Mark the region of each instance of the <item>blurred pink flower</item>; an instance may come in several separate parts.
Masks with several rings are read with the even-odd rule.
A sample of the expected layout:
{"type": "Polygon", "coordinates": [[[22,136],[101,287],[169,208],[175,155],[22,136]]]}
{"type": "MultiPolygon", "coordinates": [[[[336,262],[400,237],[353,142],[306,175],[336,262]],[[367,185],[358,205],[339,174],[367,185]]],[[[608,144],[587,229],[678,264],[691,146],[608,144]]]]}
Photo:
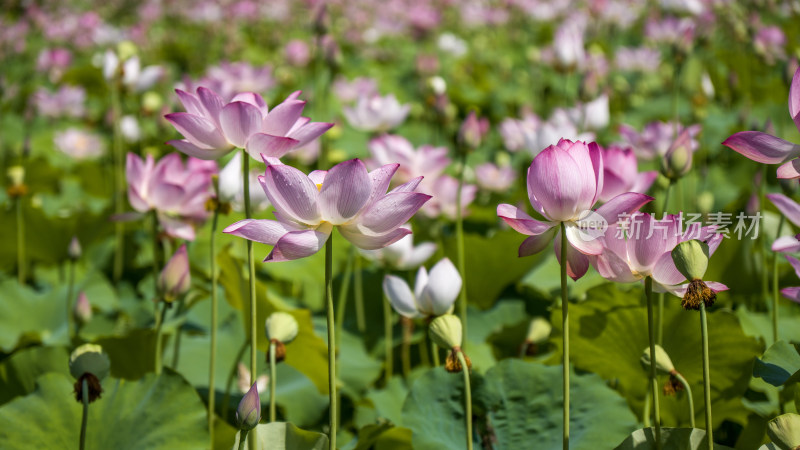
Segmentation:
{"type": "Polygon", "coordinates": [[[460,127],[458,136],[460,141],[464,144],[473,149],[479,147],[484,137],[489,132],[489,122],[487,118],[478,118],[475,112],[471,111],[468,115],[460,127]]]}
{"type": "Polygon", "coordinates": [[[693,152],[699,147],[699,143],[695,139],[701,129],[701,125],[697,124],[686,127],[675,122],[667,122],[655,121],[647,124],[641,133],[631,126],[623,124],[620,125],[618,130],[626,145],[634,149],[637,154],[637,156],[645,160],[650,160],[663,157],[667,152],[677,137],[684,129],[688,130],[688,135],[690,139],[690,144],[689,148],[693,152]]]}
{"type": "Polygon", "coordinates": [[[374,78],[358,77],[350,81],[340,75],[333,83],[332,88],[334,93],[340,102],[347,103],[356,100],[361,97],[370,97],[378,94],[377,87],[377,82],[374,78]]]}
{"type": "MultiPolygon", "coordinates": [[[[589,259],[601,276],[612,281],[626,283],[637,281],[649,276],[653,279],[653,287],[656,292],[670,292],[676,295],[680,292],[681,297],[686,287],[680,284],[687,280],[676,268],[671,253],[678,243],[694,239],[707,242],[709,246],[709,256],[713,254],[721,243],[723,235],[715,232],[714,227],[701,227],[696,223],[686,230],[682,229],[682,215],[668,215],[659,221],[647,213],[636,212],[625,220],[608,227],[603,236],[603,249],[599,255],[590,255],[589,259]]],[[[717,291],[728,290],[725,286],[718,283],[708,282],[709,287],[717,291]]]]}
{"type": "Polygon", "coordinates": [[[168,303],[177,299],[189,290],[191,283],[191,279],[189,261],[185,242],[178,249],[169,260],[161,272],[157,281],[158,291],[168,303]]]}
{"type": "Polygon", "coordinates": [[[616,49],[614,63],[618,70],[627,71],[638,71],[648,73],[654,72],[659,68],[661,61],[661,54],[658,49],[643,47],[620,47],[616,49]]]}
{"type": "Polygon", "coordinates": [[[419,183],[420,177],[385,193],[397,168],[397,164],[383,166],[369,173],[361,160],[353,159],[336,165],[329,171],[315,171],[307,175],[290,166],[267,164],[265,175],[259,179],[269,199],[275,209],[276,220],[242,220],[227,227],[223,232],[274,246],[265,261],[282,261],[298,259],[312,255],[321,249],[330,236],[334,227],[338,228],[343,237],[359,248],[369,250],[381,248],[397,241],[412,231],[401,227],[431,196],[414,192],[419,183]]]}
{"type": "Polygon", "coordinates": [[[696,24],[692,19],[688,18],[665,17],[663,20],[649,19],[645,26],[645,36],[650,40],[654,42],[677,46],[685,51],[691,48],[694,41],[696,24]]]}
{"type": "MultiPolygon", "coordinates": [[[[757,131],[742,131],[734,134],[727,138],[722,144],[727,146],[746,157],[754,161],[767,164],[782,164],[777,171],[778,178],[789,179],[800,178],[800,159],[797,159],[800,154],[800,145],[794,144],[772,135],[757,131]]],[[[793,77],[790,88],[788,105],[790,114],[798,130],[800,130],[800,68],[798,68],[793,77]]]]}
{"type": "Polygon", "coordinates": [[[260,95],[264,95],[275,86],[276,82],[272,74],[272,69],[271,65],[255,66],[246,62],[223,62],[216,66],[212,66],[207,69],[204,77],[197,81],[186,80],[178,84],[178,88],[185,91],[194,91],[201,86],[216,92],[226,103],[231,101],[240,92],[254,92],[260,95]]]}
{"type": "Polygon", "coordinates": [[[128,185],[128,198],[131,205],[139,214],[130,216],[136,218],[152,210],[156,211],[160,224],[169,236],[192,241],[195,237],[195,226],[203,222],[209,215],[205,207],[206,201],[210,198],[211,176],[218,169],[215,162],[189,158],[185,167],[178,153],[172,153],[164,157],[156,164],[152,155],[147,155],[146,161],[131,152],[127,154],[126,174],[128,185]]]}
{"type": "Polygon", "coordinates": [[[33,101],[36,107],[38,114],[42,116],[56,118],[63,117],[80,118],[85,115],[85,111],[86,91],[81,87],[65,86],[61,86],[54,94],[43,88],[39,88],[33,95],[33,101]]]}
{"type": "Polygon", "coordinates": [[[638,165],[636,157],[631,148],[612,145],[605,148],[600,147],[603,153],[604,171],[604,182],[602,191],[599,198],[600,202],[606,202],[623,193],[627,192],[646,193],[658,175],[658,171],[651,171],[638,173],[638,165]]]}
{"type": "Polygon", "coordinates": [[[301,91],[296,91],[280,104],[270,110],[260,95],[253,93],[241,93],[235,96],[230,103],[225,104],[220,96],[209,89],[199,87],[196,95],[179,90],[176,91],[187,112],[183,113],[173,113],[164,115],[186,139],[166,142],[182,152],[195,157],[208,160],[220,158],[235,148],[245,148],[252,157],[261,160],[262,153],[269,157],[280,158],[293,148],[301,146],[316,138],[333,126],[333,123],[310,122],[309,118],[301,117],[306,102],[297,99],[301,91]]]}
{"type": "MultiPolygon", "coordinates": [[[[777,208],[786,219],[796,226],[800,226],[800,205],[790,198],[785,195],[777,193],[766,194],[767,199],[777,208]]],[[[800,251],[800,240],[795,236],[781,236],[776,239],[771,247],[773,251],[784,253],[794,253],[800,251]]]]}
{"type": "Polygon", "coordinates": [[[100,156],[105,153],[105,145],[99,135],[75,128],[68,128],[67,130],[56,132],[53,139],[56,149],[64,153],[77,160],[92,159],[100,156]]]}
{"type": "MultiPolygon", "coordinates": [[[[421,212],[425,215],[432,218],[443,216],[451,220],[455,220],[458,212],[457,200],[458,188],[458,180],[450,175],[441,175],[419,189],[427,192],[429,191],[434,197],[422,207],[421,212]]],[[[470,184],[462,185],[461,204],[462,217],[467,215],[467,207],[474,201],[477,191],[477,186],[470,184]]]]}
{"type": "Polygon", "coordinates": [[[516,179],[516,174],[513,168],[509,166],[498,166],[489,162],[478,164],[475,168],[475,174],[478,186],[482,189],[489,191],[502,193],[508,190],[516,179]]]}
{"type": "Polygon", "coordinates": [[[756,53],[762,56],[769,65],[773,64],[778,60],[783,60],[786,56],[785,49],[786,41],[786,37],[781,28],[776,26],[767,26],[759,29],[754,37],[753,44],[756,53]]]}
{"type": "MultiPolygon", "coordinates": [[[[784,297],[797,303],[800,303],[800,287],[788,287],[781,290],[781,292],[784,297]]],[[[795,271],[796,276],[800,279],[800,261],[797,259],[788,255],[785,255],[787,259],[792,266],[795,271]]]]}
{"type": "Polygon", "coordinates": [[[293,66],[302,67],[306,66],[310,60],[311,54],[308,44],[304,41],[299,39],[290,40],[285,47],[284,52],[285,57],[288,63],[293,66]]]}
{"type": "Polygon", "coordinates": [[[595,211],[591,210],[602,192],[604,183],[604,165],[602,152],[597,144],[571,141],[562,139],[558,143],[545,149],[535,157],[528,171],[527,182],[529,199],[535,210],[545,218],[545,223],[533,218],[515,206],[507,204],[498,205],[496,214],[517,231],[529,236],[519,247],[519,257],[528,256],[542,251],[554,236],[556,256],[561,261],[561,238],[560,223],[564,224],[569,245],[566,257],[567,272],[575,281],[583,276],[589,268],[589,255],[599,255],[603,249],[602,239],[592,233],[597,233],[598,222],[609,224],[617,222],[621,214],[633,212],[654,198],[643,194],[625,193],[610,200],[595,211]]]}
{"type": "Polygon", "coordinates": [[[82,324],[86,324],[91,320],[92,316],[92,308],[87,296],[84,291],[81,291],[73,307],[72,313],[76,321],[82,324]]]}
{"type": "Polygon", "coordinates": [[[48,72],[50,80],[54,82],[60,79],[64,71],[71,63],[72,59],[72,55],[70,51],[64,48],[52,48],[50,49],[42,49],[37,58],[37,71],[44,72],[48,72]]]}
{"type": "Polygon", "coordinates": [[[360,96],[354,106],[344,107],[343,112],[349,124],[353,127],[361,131],[372,132],[384,132],[396,127],[404,121],[410,110],[410,104],[400,104],[394,95],[390,94],[385,96],[360,96]]]}
{"type": "Polygon", "coordinates": [[[419,176],[423,176],[422,186],[430,186],[435,179],[439,177],[451,162],[446,147],[435,147],[428,145],[424,145],[415,150],[412,144],[402,136],[385,134],[372,139],[367,146],[374,160],[369,163],[374,167],[397,163],[400,165],[397,172],[398,182],[403,183],[409,181],[419,176]]]}
{"type": "Polygon", "coordinates": [[[577,14],[576,15],[566,18],[555,31],[552,46],[557,63],[563,67],[569,68],[582,67],[585,58],[584,41],[584,36],[587,20],[585,16],[577,14]]]}
{"type": "Polygon", "coordinates": [[[547,121],[543,121],[531,112],[524,112],[522,120],[507,118],[500,124],[500,132],[504,139],[508,151],[516,151],[520,149],[526,149],[535,157],[539,151],[566,135],[565,139],[586,140],[594,139],[594,134],[589,132],[578,133],[578,125],[582,120],[583,112],[578,108],[567,110],[563,108],[556,108],[547,121]]]}

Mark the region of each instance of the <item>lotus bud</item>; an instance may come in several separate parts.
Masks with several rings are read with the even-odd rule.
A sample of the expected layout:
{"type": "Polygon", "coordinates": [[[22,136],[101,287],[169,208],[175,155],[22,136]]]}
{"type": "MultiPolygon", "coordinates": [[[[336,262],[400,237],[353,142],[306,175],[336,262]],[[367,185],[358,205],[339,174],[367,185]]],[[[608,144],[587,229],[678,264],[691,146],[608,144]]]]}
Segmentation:
{"type": "Polygon", "coordinates": [[[678,271],[687,278],[690,282],[682,301],[682,306],[688,310],[700,310],[701,301],[706,307],[710,307],[713,303],[716,297],[716,293],[707,286],[702,280],[708,267],[709,249],[706,243],[696,240],[690,240],[678,244],[671,252],[672,258],[678,271]]]}
{"type": "MultiPolygon", "coordinates": [[[[675,368],[669,356],[661,346],[655,344],[655,349],[656,369],[659,374],[669,374],[673,372],[675,368]]],[[[651,364],[650,351],[650,347],[644,349],[643,353],[640,359],[641,364],[645,369],[649,369],[651,364]]]]}
{"type": "Polygon", "coordinates": [[[526,340],[529,343],[540,343],[545,341],[549,338],[552,328],[550,322],[541,317],[535,317],[529,324],[526,340]]]}
{"type": "MultiPolygon", "coordinates": [[[[461,349],[463,329],[459,318],[451,314],[445,314],[432,320],[429,327],[429,334],[432,339],[437,345],[450,351],[445,362],[445,369],[449,372],[453,373],[462,371],[463,368],[458,358],[458,353],[463,351],[461,349]]],[[[467,370],[471,369],[471,360],[464,354],[465,360],[468,366],[467,370]]]]}
{"type": "Polygon", "coordinates": [[[257,426],[260,420],[261,414],[261,404],[256,382],[255,384],[254,382],[250,389],[240,402],[237,408],[236,415],[237,424],[241,430],[251,430],[257,426]]]}
{"type": "Polygon", "coordinates": [[[188,291],[191,281],[189,266],[189,262],[185,244],[183,244],[169,260],[159,276],[158,283],[158,288],[162,295],[165,301],[169,303],[175,300],[188,291]]]}
{"type": "Polygon", "coordinates": [[[101,397],[102,391],[101,380],[108,376],[110,368],[110,360],[103,352],[99,345],[91,344],[84,344],[73,351],[70,357],[69,367],[71,375],[77,380],[74,386],[74,392],[78,402],[82,402],[83,392],[83,381],[86,380],[89,391],[88,395],[90,403],[101,397]]]}
{"type": "Polygon", "coordinates": [[[82,253],[82,249],[79,241],[77,236],[73,236],[68,247],[68,254],[71,260],[75,261],[79,259],[82,253]]]}
{"type": "Polygon", "coordinates": [[[28,190],[24,182],[25,176],[25,169],[21,166],[13,166],[7,169],[7,173],[10,183],[9,187],[7,188],[7,192],[10,197],[19,197],[25,195],[28,190]]]}
{"type": "Polygon", "coordinates": [[[481,143],[483,135],[488,131],[488,121],[484,118],[479,120],[474,111],[471,111],[461,126],[458,135],[460,141],[467,147],[470,149],[475,149],[479,147],[481,143]]]}
{"type": "MultiPolygon", "coordinates": [[[[268,317],[265,324],[266,335],[270,342],[275,344],[275,361],[279,362],[284,360],[286,353],[285,344],[290,342],[298,335],[298,324],[296,320],[291,314],[284,312],[275,312],[268,317]]],[[[269,362],[269,350],[267,353],[267,359],[269,362]]]]}
{"type": "Polygon", "coordinates": [[[661,159],[661,172],[671,180],[676,180],[688,173],[691,168],[693,152],[691,148],[691,136],[688,129],[684,129],[678,136],[661,159]]]}
{"type": "Polygon", "coordinates": [[[782,450],[800,450],[800,415],[792,413],[788,413],[779,416],[769,421],[767,427],[767,433],[773,444],[782,450]]]}
{"type": "Polygon", "coordinates": [[[80,292],[77,300],[74,306],[73,310],[73,314],[75,318],[79,323],[84,324],[88,323],[92,317],[92,312],[91,305],[85,292],[80,292]]]}

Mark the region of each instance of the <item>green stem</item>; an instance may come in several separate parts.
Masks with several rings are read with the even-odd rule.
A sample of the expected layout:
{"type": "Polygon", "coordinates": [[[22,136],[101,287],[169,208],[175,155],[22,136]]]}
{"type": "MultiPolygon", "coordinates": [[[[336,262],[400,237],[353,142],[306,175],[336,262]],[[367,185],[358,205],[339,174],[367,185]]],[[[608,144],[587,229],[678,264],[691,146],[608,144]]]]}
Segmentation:
{"type": "Polygon", "coordinates": [[[82,403],[83,407],[81,427],[80,433],[79,450],[85,450],[85,445],[86,431],[88,419],[89,397],[89,393],[88,382],[86,378],[83,378],[81,387],[82,391],[82,403]]]}
{"type": "Polygon", "coordinates": [[[419,343],[419,349],[420,361],[421,365],[426,366],[432,365],[431,364],[429,353],[429,348],[427,340],[428,340],[427,333],[423,333],[423,339],[419,343]]]}
{"type": "Polygon", "coordinates": [[[246,439],[248,432],[248,430],[240,430],[239,441],[238,450],[243,450],[245,449],[245,445],[246,439]]]}
{"type": "MultiPolygon", "coordinates": [[[[119,69],[111,87],[111,103],[113,118],[113,161],[114,197],[115,213],[120,216],[124,211],[125,179],[123,167],[123,146],[120,122],[122,114],[122,110],[120,98],[120,83],[121,71],[119,69]]],[[[115,234],[116,244],[113,269],[113,279],[116,283],[121,279],[124,262],[124,223],[120,221],[115,221],[115,234]]]]}
{"type": "Polygon", "coordinates": [[[411,357],[410,352],[412,332],[412,322],[408,319],[401,317],[400,320],[402,331],[402,339],[401,356],[403,377],[408,379],[411,369],[411,357]]]}
{"type": "MultiPolygon", "coordinates": [[[[151,210],[150,214],[151,224],[152,249],[153,253],[152,268],[153,281],[154,295],[157,300],[160,296],[159,289],[158,287],[159,273],[161,266],[161,257],[160,259],[161,246],[159,238],[159,224],[156,210],[151,210]]],[[[157,311],[157,304],[156,309],[157,311]]]]}
{"type": "MultiPolygon", "coordinates": [[[[356,256],[356,249],[353,245],[348,252],[348,258],[344,275],[341,283],[336,306],[336,329],[342,329],[343,327],[346,308],[353,268],[354,260],[356,256]]],[[[340,345],[341,335],[337,335],[338,340],[336,343],[337,347],[340,345]]]]}
{"type": "Polygon", "coordinates": [[[156,337],[155,360],[155,374],[159,376],[162,371],[162,355],[163,325],[168,307],[168,303],[161,301],[162,309],[160,314],[156,316],[156,337]]]}
{"type": "Polygon", "coordinates": [[[676,377],[683,386],[687,396],[689,412],[690,416],[690,422],[691,428],[695,428],[695,413],[692,393],[691,388],[687,380],[679,373],[676,370],[672,375],[676,377]]]}
{"type": "Polygon", "coordinates": [[[438,346],[431,339],[431,345],[432,359],[433,367],[439,367],[440,363],[440,359],[439,355],[438,346]]]}
{"type": "MultiPolygon", "coordinates": [[[[778,253],[773,253],[773,263],[772,267],[773,281],[772,314],[772,329],[773,343],[777,342],[779,338],[778,329],[778,310],[780,293],[779,295],[779,276],[777,268],[778,264],[778,253]]],[[[777,229],[776,238],[780,237],[781,232],[784,225],[785,219],[785,215],[780,215],[779,223],[777,229]]]]}
{"type": "MultiPolygon", "coordinates": [[[[177,370],[179,359],[179,354],[181,339],[181,330],[182,326],[180,324],[175,331],[175,336],[173,342],[173,358],[171,366],[173,370],[177,370]]],[[[174,317],[179,317],[183,314],[184,308],[184,299],[175,300],[178,305],[174,317]]]]}
{"type": "Polygon", "coordinates": [[[561,287],[562,314],[563,348],[562,363],[563,371],[563,450],[569,450],[569,411],[570,406],[569,389],[569,327],[568,304],[567,277],[567,260],[568,244],[564,222],[561,222],[561,287]]]}
{"type": "Polygon", "coordinates": [[[650,351],[650,385],[653,398],[653,412],[654,416],[656,449],[661,450],[661,435],[660,412],[658,390],[658,385],[656,375],[655,337],[654,328],[652,289],[652,277],[645,277],[645,293],[647,305],[648,315],[649,353],[650,351]]]}
{"type": "Polygon", "coordinates": [[[77,338],[77,326],[73,326],[73,321],[72,306],[74,291],[75,265],[75,261],[70,258],[68,273],[68,290],[66,302],[67,316],[66,315],[67,327],[67,335],[73,338],[77,338]]]}
{"type": "Polygon", "coordinates": [[[337,418],[336,369],[336,346],[334,312],[332,289],[332,274],[333,234],[331,234],[326,242],[325,263],[325,299],[327,311],[328,343],[329,385],[329,396],[330,400],[329,423],[330,430],[329,439],[331,449],[336,449],[337,418]]]}
{"type": "Polygon", "coordinates": [[[471,391],[469,369],[462,351],[459,349],[457,352],[458,359],[461,365],[464,379],[465,399],[465,414],[466,430],[467,450],[473,450],[472,435],[472,416],[471,391]]]}
{"type": "Polygon", "coordinates": [[[649,428],[651,425],[650,419],[651,407],[651,399],[652,397],[651,392],[648,392],[645,397],[643,412],[643,422],[644,428],[649,428]]]}
{"type": "Polygon", "coordinates": [[[362,264],[362,260],[360,255],[356,253],[354,263],[354,281],[355,285],[354,292],[355,306],[356,312],[357,328],[360,333],[364,333],[366,330],[366,326],[364,308],[363,281],[362,264]]]}
{"type": "Polygon", "coordinates": [[[464,340],[467,341],[467,280],[465,266],[464,234],[463,227],[462,194],[466,161],[466,151],[462,150],[460,157],[460,163],[458,171],[458,186],[456,198],[456,233],[457,255],[458,269],[462,278],[462,286],[459,295],[458,305],[459,315],[462,323],[464,340]]]}
{"type": "Polygon", "coordinates": [[[16,215],[17,237],[17,267],[18,281],[20,285],[24,284],[27,278],[26,269],[26,258],[25,235],[24,217],[22,201],[22,195],[16,198],[16,215]]]}
{"type": "Polygon", "coordinates": [[[385,382],[388,383],[391,379],[393,372],[393,334],[392,311],[391,306],[385,295],[382,295],[383,310],[384,332],[385,356],[385,382]]]}
{"type": "MultiPolygon", "coordinates": [[[[767,265],[767,248],[769,244],[764,233],[760,233],[759,236],[760,249],[761,265],[761,282],[763,301],[768,302],[770,297],[769,295],[767,265]]],[[[762,165],[761,182],[759,188],[759,204],[763,208],[766,201],[766,188],[767,178],[766,165],[762,165]]]]}
{"type": "Polygon", "coordinates": [[[218,278],[216,268],[216,234],[219,211],[215,206],[213,214],[210,238],[210,260],[211,282],[211,313],[210,332],[211,330],[210,345],[209,376],[209,386],[208,390],[209,394],[207,419],[211,445],[213,449],[214,439],[215,403],[216,392],[215,389],[215,375],[217,340],[218,308],[217,286],[218,278]]]}
{"type": "Polygon", "coordinates": [[[708,337],[706,310],[705,303],[701,301],[700,309],[702,345],[703,367],[704,388],[705,408],[706,430],[709,450],[713,450],[713,425],[712,416],[711,393],[710,373],[709,362],[708,337]]]}
{"type": "MultiPolygon", "coordinates": [[[[253,250],[253,241],[246,239],[247,247],[247,259],[249,278],[250,312],[250,365],[251,377],[250,384],[255,383],[257,376],[257,304],[255,280],[255,270],[253,250]]],[[[249,174],[250,155],[242,148],[242,153],[243,167],[242,171],[243,177],[243,190],[245,213],[246,219],[252,218],[251,210],[249,174]]]]}
{"type": "Polygon", "coordinates": [[[276,422],[276,343],[271,340],[269,350],[270,378],[270,389],[269,414],[270,422],[276,422]]]}

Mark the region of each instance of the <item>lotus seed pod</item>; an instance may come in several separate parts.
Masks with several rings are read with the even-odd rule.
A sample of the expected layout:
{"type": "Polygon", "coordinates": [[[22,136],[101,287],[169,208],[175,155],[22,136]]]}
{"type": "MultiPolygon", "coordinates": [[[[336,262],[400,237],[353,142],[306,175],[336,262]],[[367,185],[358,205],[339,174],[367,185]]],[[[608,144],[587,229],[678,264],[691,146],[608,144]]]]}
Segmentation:
{"type": "Polygon", "coordinates": [[[541,317],[536,317],[530,322],[526,338],[526,341],[530,343],[540,343],[545,341],[549,338],[552,328],[551,324],[545,319],[541,317]]]}
{"type": "Polygon", "coordinates": [[[268,340],[276,340],[282,343],[289,343],[298,335],[298,324],[296,320],[291,314],[284,312],[274,312],[266,320],[265,329],[268,340]]]}
{"type": "Polygon", "coordinates": [[[94,344],[84,344],[74,350],[70,357],[69,365],[71,374],[76,380],[87,373],[94,375],[99,381],[108,376],[110,367],[110,361],[107,355],[103,353],[102,347],[94,344]]]}
{"type": "Polygon", "coordinates": [[[447,314],[438,317],[431,321],[429,328],[429,335],[438,346],[448,350],[455,348],[461,347],[462,341],[462,325],[458,317],[451,314],[447,314]]]}
{"type": "MultiPolygon", "coordinates": [[[[676,370],[667,352],[659,345],[655,345],[656,370],[661,374],[669,374],[676,370]]],[[[640,361],[644,368],[649,370],[651,362],[650,353],[650,349],[648,346],[643,352],[640,361]]]]}
{"type": "Polygon", "coordinates": [[[7,175],[10,181],[11,186],[15,187],[20,186],[24,184],[25,173],[25,169],[21,166],[13,166],[7,169],[7,175]]]}
{"type": "Polygon", "coordinates": [[[255,382],[239,403],[236,413],[236,419],[240,429],[249,431],[257,426],[260,420],[261,414],[261,404],[256,382],[255,382]]]}
{"type": "Polygon", "coordinates": [[[696,240],[690,240],[678,244],[671,252],[673,260],[678,271],[690,281],[702,279],[708,267],[709,252],[709,248],[706,243],[696,240]]]}
{"type": "Polygon", "coordinates": [[[787,413],[779,416],[769,421],[767,428],[767,433],[773,444],[782,450],[796,450],[800,449],[800,415],[791,413],[787,413]]]}
{"type": "Polygon", "coordinates": [[[70,259],[75,260],[79,259],[82,253],[82,249],[79,241],[76,236],[73,236],[68,247],[68,255],[70,259]]]}

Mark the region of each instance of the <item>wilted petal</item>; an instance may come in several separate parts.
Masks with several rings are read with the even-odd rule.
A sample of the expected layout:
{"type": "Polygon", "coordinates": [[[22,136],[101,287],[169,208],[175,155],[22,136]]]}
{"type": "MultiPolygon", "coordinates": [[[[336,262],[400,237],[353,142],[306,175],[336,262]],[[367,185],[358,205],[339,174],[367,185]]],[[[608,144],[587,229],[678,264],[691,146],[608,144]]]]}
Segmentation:
{"type": "Polygon", "coordinates": [[[367,209],[360,217],[360,221],[363,226],[378,234],[384,233],[401,226],[407,222],[420,208],[426,202],[432,197],[426,194],[411,192],[401,192],[388,194],[380,198],[367,209]]]}
{"type": "Polygon", "coordinates": [[[777,170],[777,177],[783,179],[791,179],[800,178],[800,159],[793,159],[781,165],[777,170]]]}
{"type": "Polygon", "coordinates": [[[279,239],[284,235],[289,232],[297,230],[277,221],[269,220],[245,219],[228,226],[223,231],[223,233],[230,234],[254,241],[270,245],[276,245],[279,239]]]}
{"type": "Polygon", "coordinates": [[[501,218],[512,228],[518,232],[527,235],[538,235],[552,228],[555,224],[547,222],[541,222],[533,218],[515,206],[507,204],[501,204],[497,206],[497,215],[501,218]]]}
{"type": "Polygon", "coordinates": [[[303,258],[314,254],[322,248],[329,237],[332,229],[329,225],[316,230],[292,231],[283,235],[278,241],[273,249],[264,261],[267,262],[275,262],[293,260],[303,258]]]}
{"type": "Polygon", "coordinates": [[[338,164],[328,171],[319,194],[319,206],[323,219],[335,225],[339,225],[344,223],[360,212],[369,199],[372,189],[372,184],[368,173],[362,161],[355,159],[338,164]]]}
{"type": "Polygon", "coordinates": [[[398,277],[392,275],[388,275],[384,277],[383,286],[383,291],[394,309],[397,313],[409,318],[414,318],[418,316],[416,304],[414,296],[406,282],[398,277]]]}
{"type": "Polygon", "coordinates": [[[239,148],[245,148],[249,137],[254,134],[260,131],[261,124],[262,120],[261,113],[257,107],[251,104],[238,101],[230,103],[223,107],[220,116],[220,126],[228,142],[239,148]]]}
{"type": "Polygon", "coordinates": [[[385,234],[375,235],[366,230],[360,229],[358,225],[345,225],[339,227],[339,230],[343,237],[344,237],[358,248],[366,250],[376,250],[387,246],[397,241],[406,235],[411,234],[411,230],[404,228],[398,228],[385,234]]]}
{"type": "Polygon", "coordinates": [[[276,136],[264,133],[255,133],[247,140],[246,149],[250,156],[257,160],[262,160],[262,155],[267,157],[280,158],[297,146],[298,141],[294,139],[286,137],[276,136]]]}
{"type": "MultiPolygon", "coordinates": [[[[589,258],[570,245],[567,245],[566,266],[566,272],[572,279],[576,281],[586,274],[589,267],[589,258]]],[[[562,263],[561,248],[561,233],[560,231],[556,234],[555,247],[556,256],[559,262],[562,263]]]]}
{"type": "MultiPolygon", "coordinates": [[[[679,297],[683,297],[686,293],[688,289],[689,283],[685,283],[687,284],[668,286],[663,286],[663,290],[671,293],[679,297]]],[[[717,282],[709,281],[705,281],[706,286],[715,292],[720,292],[727,291],[729,288],[725,285],[721,283],[717,282]]]]}
{"type": "Polygon", "coordinates": [[[778,164],[800,156],[800,146],[771,135],[762,132],[754,131],[737,132],[725,140],[722,144],[727,146],[746,157],[757,162],[769,164],[778,164]]]}
{"type": "Polygon", "coordinates": [[[797,226],[800,226],[800,204],[798,204],[788,197],[782,194],[776,193],[773,193],[765,195],[790,222],[797,226]]]}
{"type": "Polygon", "coordinates": [[[549,244],[558,229],[554,227],[539,235],[534,235],[525,239],[518,249],[518,256],[521,257],[529,256],[540,252],[549,244]]]}
{"type": "Polygon", "coordinates": [[[165,114],[165,118],[174,125],[177,130],[190,142],[199,147],[203,147],[221,149],[223,148],[228,149],[230,145],[215,124],[206,118],[187,113],[180,113],[165,114]]]}
{"type": "Polygon", "coordinates": [[[430,315],[438,316],[447,313],[453,305],[462,288],[462,279],[457,269],[448,258],[444,258],[435,265],[434,265],[429,274],[428,282],[418,300],[419,307],[421,311],[430,315]]]}
{"type": "Polygon", "coordinates": [[[318,191],[317,186],[302,172],[290,166],[282,165],[267,165],[264,177],[259,178],[270,202],[280,213],[296,221],[316,225],[319,221],[320,216],[317,205],[318,191]]]}

